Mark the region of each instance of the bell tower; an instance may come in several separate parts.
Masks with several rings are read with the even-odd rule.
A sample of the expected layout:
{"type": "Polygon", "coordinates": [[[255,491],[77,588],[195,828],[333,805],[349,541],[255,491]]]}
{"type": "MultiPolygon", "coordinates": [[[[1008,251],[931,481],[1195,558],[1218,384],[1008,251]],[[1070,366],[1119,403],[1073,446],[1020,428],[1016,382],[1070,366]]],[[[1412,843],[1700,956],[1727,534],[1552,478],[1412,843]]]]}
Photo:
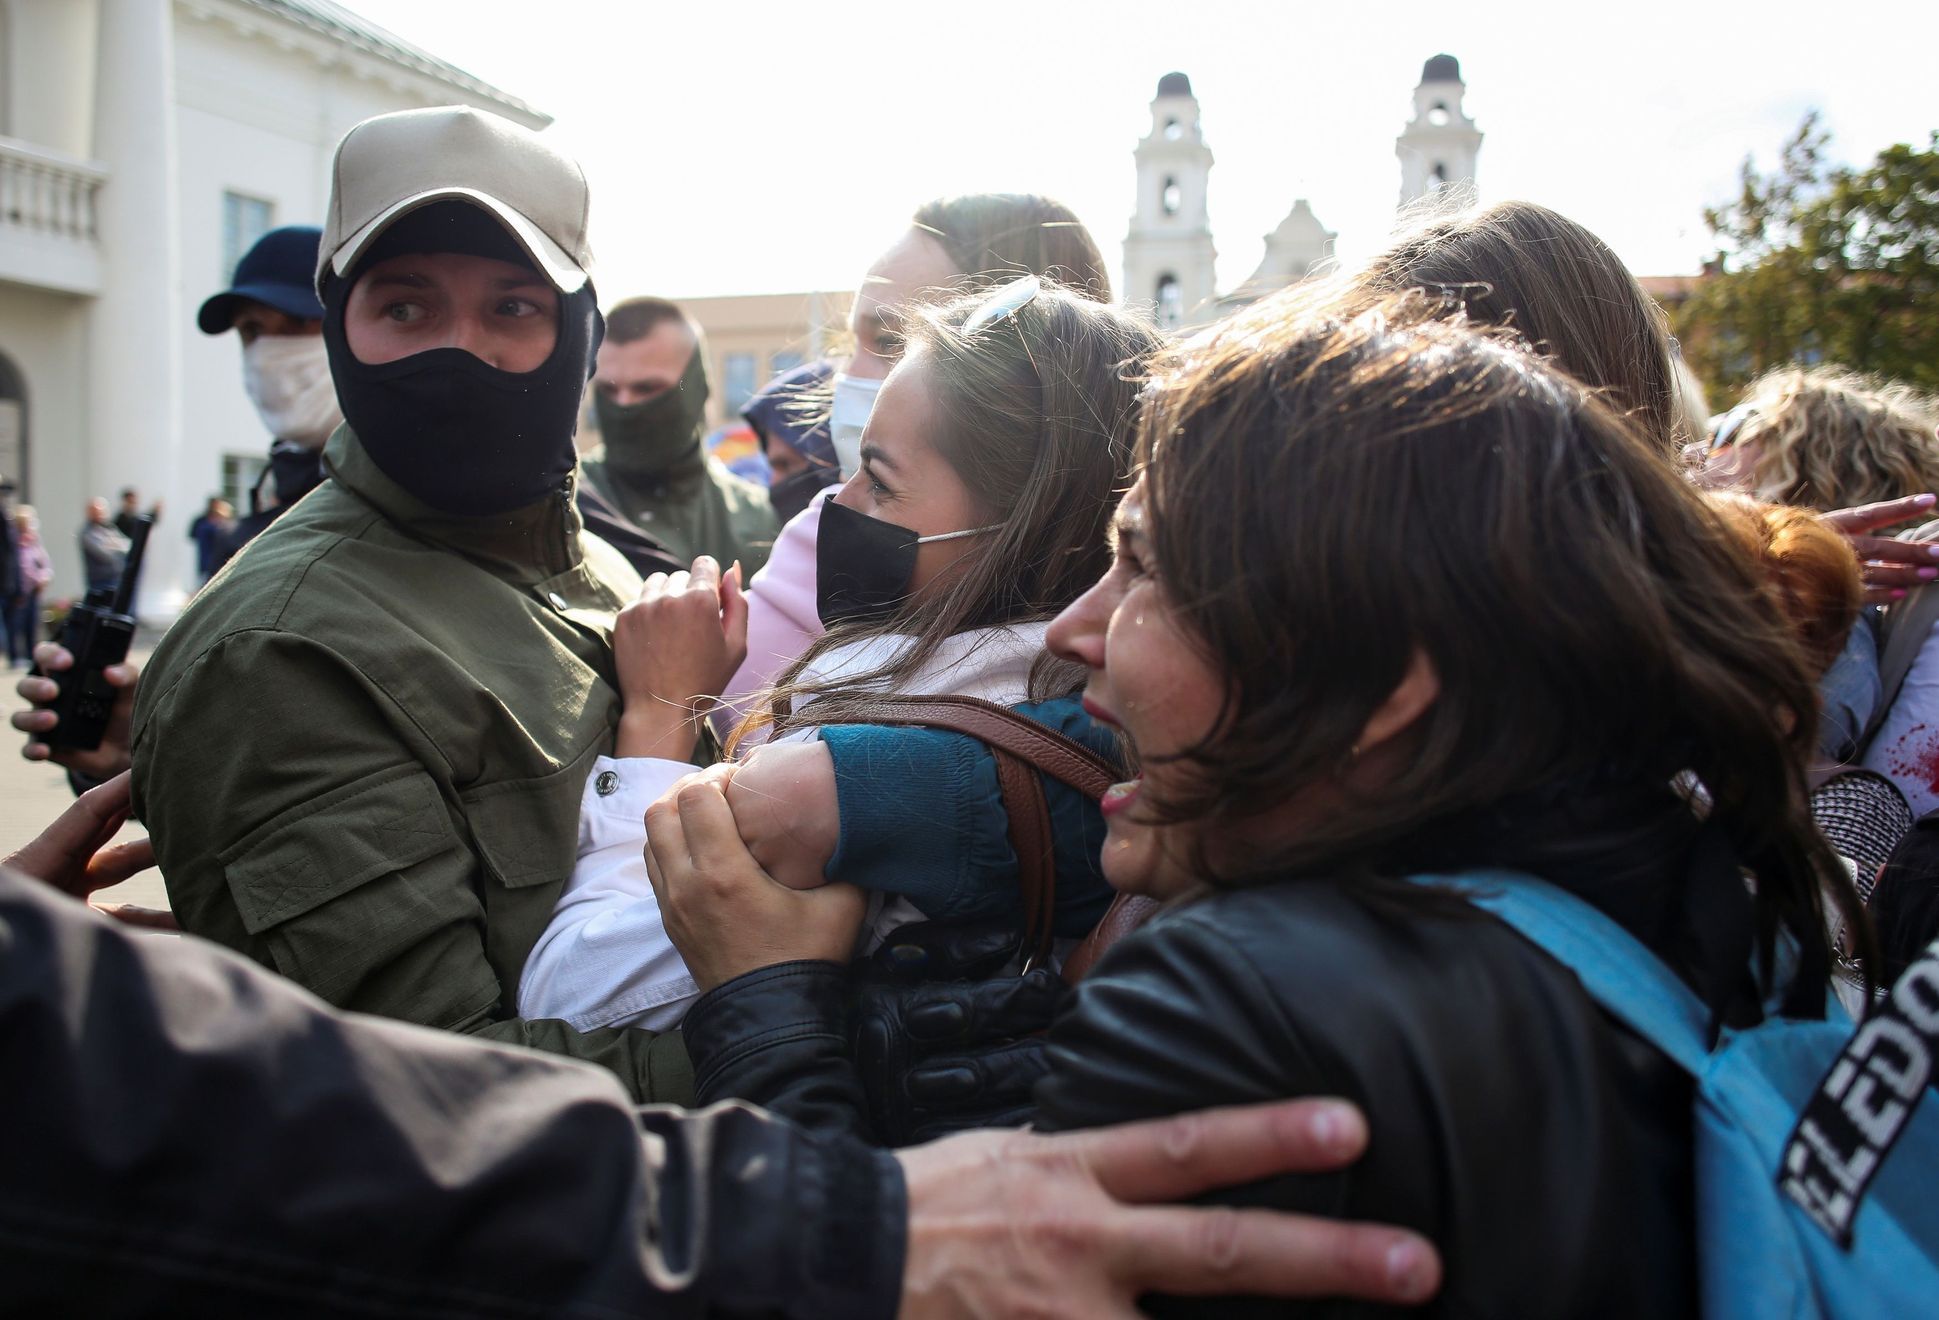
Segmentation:
{"type": "Polygon", "coordinates": [[[1137,199],[1124,247],[1124,302],[1152,305],[1159,325],[1171,329],[1215,314],[1215,253],[1207,211],[1207,183],[1214,156],[1201,135],[1198,104],[1185,73],[1171,72],[1159,81],[1156,98],[1151,102],[1152,128],[1136,147],[1137,199]]]}
{"type": "Polygon", "coordinates": [[[1395,143],[1402,175],[1400,202],[1402,206],[1449,186],[1474,186],[1477,157],[1483,135],[1462,108],[1465,89],[1456,57],[1440,53],[1425,62],[1420,82],[1414,92],[1414,116],[1395,143]]]}

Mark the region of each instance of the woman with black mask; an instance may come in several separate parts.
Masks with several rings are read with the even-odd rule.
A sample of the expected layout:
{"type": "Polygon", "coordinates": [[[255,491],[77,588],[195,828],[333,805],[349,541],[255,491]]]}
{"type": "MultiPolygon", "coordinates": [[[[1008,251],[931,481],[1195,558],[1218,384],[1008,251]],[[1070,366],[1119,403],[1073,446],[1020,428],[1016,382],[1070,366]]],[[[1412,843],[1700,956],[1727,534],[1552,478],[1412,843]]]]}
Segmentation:
{"type": "MultiPolygon", "coordinates": [[[[859,447],[860,470],[820,512],[816,575],[822,635],[767,694],[764,712],[782,736],[731,771],[748,838],[790,884],[809,889],[835,874],[875,894],[868,947],[915,919],[1013,921],[1022,906],[1017,858],[961,845],[976,830],[925,824],[917,841],[900,826],[897,788],[874,777],[843,798],[834,753],[880,696],[971,696],[1022,710],[1040,722],[1111,751],[1073,697],[1072,673],[1043,652],[1043,627],[1101,564],[1103,527],[1124,479],[1141,362],[1158,344],[1146,320],[1029,276],[913,318],[907,353],[888,377],[859,447]],[[763,809],[804,779],[822,784],[830,800],[808,829],[778,825],[763,809]]],[[[637,1024],[664,1030],[678,1024],[698,988],[662,929],[642,858],[642,815],[664,788],[687,771],[703,715],[695,702],[745,607],[709,560],[691,575],[647,583],[647,601],[664,594],[674,607],[652,618],[646,605],[622,615],[615,644],[625,702],[614,759],[600,762],[583,800],[580,861],[520,983],[521,1011],[589,1027],[637,1024]]],[[[1101,826],[1094,801],[1056,784],[1049,806],[1059,832],[1056,936],[1082,936],[1109,900],[1095,864],[1101,826]]],[[[934,811],[945,821],[1000,819],[994,773],[985,787],[970,775],[934,811]]],[[[897,754],[928,754],[917,730],[897,754]]]]}

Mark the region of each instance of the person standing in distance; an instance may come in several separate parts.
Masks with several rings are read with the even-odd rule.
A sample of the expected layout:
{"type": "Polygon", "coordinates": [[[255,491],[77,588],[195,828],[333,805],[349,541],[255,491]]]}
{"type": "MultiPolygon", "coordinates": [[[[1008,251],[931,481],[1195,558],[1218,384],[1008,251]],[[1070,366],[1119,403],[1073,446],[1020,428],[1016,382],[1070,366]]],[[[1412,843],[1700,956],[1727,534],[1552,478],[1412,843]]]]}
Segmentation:
{"type": "Polygon", "coordinates": [[[617,611],[640,593],[641,580],[614,549],[585,534],[575,505],[575,422],[601,329],[586,233],[589,192],[580,168],[539,136],[486,112],[450,107],[382,115],[354,127],[338,147],[317,272],[325,344],[345,421],[322,451],[326,481],[258,538],[170,629],[140,681],[132,729],[135,808],[150,830],[180,925],[267,964],[338,1006],[585,1058],[608,1066],[640,1101],[687,1099],[691,1072],[677,1042],[636,1031],[574,1032],[561,1023],[517,1020],[511,1007],[520,969],[573,863],[579,796],[592,762],[610,749],[619,706],[609,640],[617,611]]]}
{"type": "Polygon", "coordinates": [[[628,520],[653,535],[684,565],[699,555],[711,556],[724,566],[739,560],[748,574],[764,565],[778,526],[764,489],[730,472],[704,449],[705,407],[711,392],[705,352],[698,329],[676,303],[642,296],[623,301],[610,310],[593,380],[593,403],[602,443],[584,462],[584,480],[628,520]]]}
{"type": "Polygon", "coordinates": [[[212,547],[210,573],[322,481],[322,446],[342,420],[321,333],[323,308],[312,285],[322,231],[314,226],[287,226],[265,233],[238,262],[230,288],[209,297],[198,310],[197,325],[206,336],[234,330],[240,342],[244,388],[272,439],[264,476],[249,493],[249,511],[212,547]]]}

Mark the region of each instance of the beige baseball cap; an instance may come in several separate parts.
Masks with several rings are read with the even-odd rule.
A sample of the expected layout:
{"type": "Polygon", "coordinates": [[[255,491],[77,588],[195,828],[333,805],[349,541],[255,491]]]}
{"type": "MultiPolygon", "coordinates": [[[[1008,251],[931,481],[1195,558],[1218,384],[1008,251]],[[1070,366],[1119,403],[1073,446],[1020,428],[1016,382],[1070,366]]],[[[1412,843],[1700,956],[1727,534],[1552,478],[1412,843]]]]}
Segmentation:
{"type": "Polygon", "coordinates": [[[328,274],[347,276],[365,249],[397,219],[425,205],[448,200],[468,201],[494,214],[556,288],[570,294],[589,281],[593,260],[587,234],[589,189],[581,166],[533,132],[497,115],[468,107],[448,106],[385,114],[353,126],[337,147],[316,277],[319,297],[328,274]]]}

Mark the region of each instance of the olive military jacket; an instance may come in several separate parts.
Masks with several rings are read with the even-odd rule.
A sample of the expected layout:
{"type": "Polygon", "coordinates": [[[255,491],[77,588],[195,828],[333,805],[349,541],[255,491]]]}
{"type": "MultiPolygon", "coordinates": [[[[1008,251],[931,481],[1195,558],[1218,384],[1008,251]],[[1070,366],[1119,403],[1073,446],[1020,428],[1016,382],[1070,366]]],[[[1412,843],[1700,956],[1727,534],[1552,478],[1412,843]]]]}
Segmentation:
{"type": "Polygon", "coordinates": [[[610,644],[615,613],[639,591],[639,578],[614,549],[583,533],[569,484],[542,503],[495,518],[453,517],[430,509],[383,475],[345,426],[324,450],[329,479],[242,551],[169,629],[139,684],[133,727],[134,809],[148,827],[182,928],[246,953],[340,1007],[569,1054],[610,1067],[640,1100],[687,1102],[692,1074],[678,1039],[626,1029],[576,1033],[560,1022],[516,1020],[512,1006],[521,969],[574,862],[579,798],[595,757],[610,750],[620,708],[610,644]]]}
{"type": "Polygon", "coordinates": [[[616,508],[626,518],[662,542],[683,567],[702,553],[714,557],[724,571],[737,559],[743,566],[744,581],[765,564],[779,528],[766,488],[738,476],[711,455],[702,455],[700,464],[654,482],[629,479],[608,465],[603,445],[583,459],[582,479],[616,508]]]}

